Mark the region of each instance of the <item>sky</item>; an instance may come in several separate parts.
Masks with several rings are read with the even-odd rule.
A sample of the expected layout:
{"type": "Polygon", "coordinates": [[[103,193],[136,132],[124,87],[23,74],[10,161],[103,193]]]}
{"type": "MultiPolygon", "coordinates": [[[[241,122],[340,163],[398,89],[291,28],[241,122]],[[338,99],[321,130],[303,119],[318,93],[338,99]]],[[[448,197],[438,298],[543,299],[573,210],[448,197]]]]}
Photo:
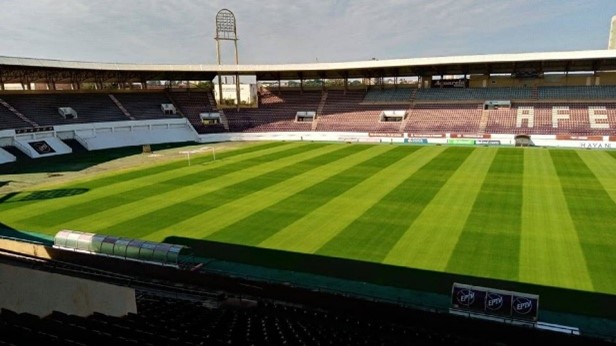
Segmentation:
{"type": "MultiPolygon", "coordinates": [[[[23,57],[100,62],[173,64],[216,64],[215,21],[218,10],[227,9],[233,12],[236,18],[240,64],[271,64],[355,61],[467,55],[588,50],[607,49],[611,19],[616,13],[616,0],[305,0],[0,0],[0,56],[23,57]]],[[[222,63],[234,63],[233,41],[221,41],[222,63]]]]}

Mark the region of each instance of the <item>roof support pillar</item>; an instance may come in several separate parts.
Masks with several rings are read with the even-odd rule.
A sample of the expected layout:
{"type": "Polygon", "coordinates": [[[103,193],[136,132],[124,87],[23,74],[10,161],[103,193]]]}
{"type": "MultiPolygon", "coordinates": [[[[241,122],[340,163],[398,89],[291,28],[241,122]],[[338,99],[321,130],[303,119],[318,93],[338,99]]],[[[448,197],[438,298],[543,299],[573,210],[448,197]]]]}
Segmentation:
{"type": "Polygon", "coordinates": [[[22,71],[21,76],[21,81],[22,89],[25,90],[31,90],[30,79],[29,73],[26,71],[22,71]]]}
{"type": "MultiPolygon", "coordinates": [[[[220,71],[219,71],[217,76],[218,78],[219,99],[219,107],[222,107],[223,103],[222,81],[222,75],[220,71]]],[[[221,63],[221,59],[220,46],[218,40],[216,40],[217,58],[217,63],[220,68],[221,63]]]]}
{"type": "MultiPolygon", "coordinates": [[[[240,94],[240,78],[239,73],[236,73],[235,77],[236,97],[236,110],[239,111],[240,109],[240,101],[241,103],[240,94]]],[[[236,60],[237,58],[237,48],[236,50],[236,60]]]]}
{"type": "Polygon", "coordinates": [[[56,90],[56,79],[54,74],[50,72],[47,72],[46,75],[46,85],[48,90],[56,90]]]}
{"type": "Polygon", "coordinates": [[[218,80],[219,98],[219,103],[218,101],[219,106],[217,107],[222,107],[223,103],[223,99],[222,84],[222,76],[219,72],[218,76],[218,80]]]}
{"type": "Polygon", "coordinates": [[[0,67],[0,91],[4,91],[5,89],[3,74],[3,71],[0,67]]]}

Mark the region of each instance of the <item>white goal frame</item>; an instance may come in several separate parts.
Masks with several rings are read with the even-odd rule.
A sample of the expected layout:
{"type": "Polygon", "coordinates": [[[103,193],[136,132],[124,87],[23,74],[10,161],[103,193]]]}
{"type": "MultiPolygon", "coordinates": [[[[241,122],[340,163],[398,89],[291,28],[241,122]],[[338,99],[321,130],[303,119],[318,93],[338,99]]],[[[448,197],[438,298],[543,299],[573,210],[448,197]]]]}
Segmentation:
{"type": "Polygon", "coordinates": [[[207,147],[202,147],[197,149],[185,151],[181,151],[178,153],[182,154],[186,154],[187,158],[188,166],[191,166],[191,154],[196,154],[206,152],[210,150],[211,150],[212,154],[213,162],[214,160],[215,162],[216,158],[215,148],[213,147],[205,146],[207,147]]]}

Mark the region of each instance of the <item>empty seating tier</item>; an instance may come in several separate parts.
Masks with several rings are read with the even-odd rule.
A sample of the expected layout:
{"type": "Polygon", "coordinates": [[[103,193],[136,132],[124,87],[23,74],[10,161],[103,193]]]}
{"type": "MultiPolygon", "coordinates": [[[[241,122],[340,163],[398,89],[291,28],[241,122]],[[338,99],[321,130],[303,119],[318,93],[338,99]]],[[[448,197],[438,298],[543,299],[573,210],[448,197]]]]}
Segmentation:
{"type": "Polygon", "coordinates": [[[321,92],[316,92],[284,91],[279,95],[266,89],[259,92],[259,97],[258,108],[243,108],[238,111],[235,109],[226,109],[224,110],[229,122],[229,131],[234,132],[291,131],[311,131],[311,122],[296,121],[297,112],[313,111],[317,111],[321,97],[321,92]]]}
{"type": "Polygon", "coordinates": [[[7,108],[4,105],[0,104],[0,130],[10,129],[14,129],[27,128],[32,127],[32,124],[24,120],[7,108]]]}
{"type": "Polygon", "coordinates": [[[318,117],[317,131],[336,131],[381,132],[399,132],[400,122],[381,122],[380,114],[385,110],[392,109],[401,109],[405,110],[409,108],[409,103],[390,103],[386,105],[380,104],[367,104],[363,102],[366,94],[362,91],[329,91],[326,102],[321,115],[318,117]]]}
{"type": "Polygon", "coordinates": [[[223,112],[218,110],[211,91],[199,90],[192,91],[92,92],[66,92],[22,93],[10,92],[2,93],[0,107],[1,129],[19,129],[79,123],[156,119],[185,116],[199,133],[238,132],[315,131],[410,133],[416,134],[469,133],[528,134],[615,135],[616,119],[616,86],[571,86],[549,87],[543,86],[531,88],[496,87],[492,88],[430,88],[426,89],[394,88],[363,90],[300,91],[296,89],[260,90],[258,106],[254,108],[225,108],[223,112]],[[381,117],[382,111],[407,111],[406,118],[388,119],[381,117]],[[177,107],[178,114],[165,114],[160,105],[170,103],[177,107]],[[481,109],[485,101],[506,101],[507,106],[491,106],[481,109]],[[208,115],[216,115],[216,121],[204,121],[208,115]],[[315,114],[310,117],[301,117],[297,114],[315,114]]]}
{"type": "Polygon", "coordinates": [[[612,100],[616,99],[616,86],[560,86],[556,87],[538,87],[538,96],[540,100],[552,100],[556,99],[573,100],[612,100]]]}
{"type": "Polygon", "coordinates": [[[53,94],[10,94],[2,95],[2,99],[4,100],[18,111],[41,126],[61,125],[66,124],[99,122],[128,120],[126,116],[120,111],[107,94],[101,93],[55,93],[53,94]],[[67,119],[60,115],[58,109],[61,107],[70,107],[76,111],[78,117],[71,119],[67,119]]]}
{"type": "Polygon", "coordinates": [[[522,88],[496,87],[494,88],[438,88],[418,89],[415,96],[416,100],[442,101],[459,100],[512,100],[519,99],[530,100],[532,97],[532,88],[522,88]]]}
{"type": "Polygon", "coordinates": [[[410,102],[412,89],[408,88],[390,89],[382,89],[374,88],[367,92],[364,98],[364,102],[371,103],[369,102],[378,103],[399,103],[410,102]]]}
{"type": "Polygon", "coordinates": [[[148,92],[146,93],[113,93],[114,96],[135,119],[140,120],[166,118],[178,118],[182,116],[178,114],[174,115],[164,115],[161,109],[161,104],[167,104],[172,103],[164,92],[148,92]]]}
{"type": "Polygon", "coordinates": [[[446,103],[422,103],[414,106],[411,110],[404,131],[417,134],[440,134],[450,132],[475,134],[479,132],[483,104],[479,103],[464,104],[446,103]]]}
{"type": "Polygon", "coordinates": [[[188,91],[186,92],[172,92],[168,94],[169,97],[178,108],[183,115],[187,118],[198,133],[211,133],[224,132],[226,131],[223,124],[210,124],[206,126],[203,123],[200,114],[206,112],[211,112],[216,110],[215,105],[212,105],[210,99],[211,91],[188,91]]]}

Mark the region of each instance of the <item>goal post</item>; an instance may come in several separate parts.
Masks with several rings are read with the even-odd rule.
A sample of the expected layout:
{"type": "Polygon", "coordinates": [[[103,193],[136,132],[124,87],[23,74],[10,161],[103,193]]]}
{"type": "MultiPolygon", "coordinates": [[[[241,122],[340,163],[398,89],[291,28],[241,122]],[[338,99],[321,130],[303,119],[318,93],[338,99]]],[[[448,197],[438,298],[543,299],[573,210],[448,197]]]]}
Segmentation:
{"type": "Polygon", "coordinates": [[[179,153],[181,154],[185,154],[187,158],[188,166],[192,165],[191,164],[191,154],[197,154],[206,152],[211,151],[212,155],[212,161],[216,161],[216,157],[215,148],[213,147],[209,147],[205,146],[207,147],[202,147],[197,149],[184,151],[180,151],[179,153]]]}

